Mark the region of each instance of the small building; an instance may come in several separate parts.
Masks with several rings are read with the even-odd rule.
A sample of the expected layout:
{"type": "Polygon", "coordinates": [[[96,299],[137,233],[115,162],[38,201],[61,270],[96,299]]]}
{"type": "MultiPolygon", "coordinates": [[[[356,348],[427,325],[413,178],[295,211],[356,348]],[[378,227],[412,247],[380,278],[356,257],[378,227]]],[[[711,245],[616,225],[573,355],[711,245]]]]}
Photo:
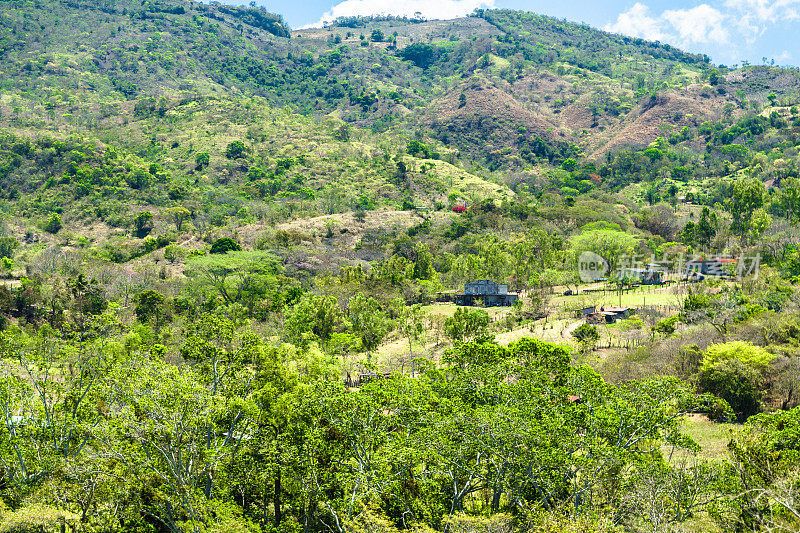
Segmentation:
{"type": "Polygon", "coordinates": [[[589,306],[577,310],[576,314],[578,318],[585,318],[586,316],[594,314],[596,311],[596,306],[589,306]]]}
{"type": "Polygon", "coordinates": [[[601,307],[599,311],[586,315],[586,319],[587,323],[598,324],[606,323],[611,324],[621,319],[627,319],[633,311],[627,307],[601,307]]]}
{"type": "Polygon", "coordinates": [[[616,315],[621,318],[628,318],[632,311],[629,307],[601,307],[602,312],[612,313],[616,315]]]}
{"type": "Polygon", "coordinates": [[[485,306],[489,307],[498,306],[512,306],[519,298],[518,294],[508,293],[507,285],[497,283],[491,280],[480,280],[471,282],[465,284],[464,294],[455,295],[455,304],[463,306],[473,306],[480,301],[485,306]]]}
{"type": "Polygon", "coordinates": [[[731,269],[735,269],[739,261],[732,258],[716,258],[706,259],[700,258],[687,261],[685,268],[685,275],[687,279],[703,279],[708,276],[721,277],[729,277],[731,269]]]}
{"type": "Polygon", "coordinates": [[[631,278],[643,285],[660,285],[664,284],[663,278],[665,274],[664,270],[656,268],[654,265],[647,268],[630,268],[622,269],[619,274],[620,279],[631,278]]]}
{"type": "Polygon", "coordinates": [[[354,379],[348,371],[345,378],[345,385],[349,388],[356,388],[374,381],[388,378],[392,375],[389,373],[378,373],[372,372],[360,373],[354,379]]]}

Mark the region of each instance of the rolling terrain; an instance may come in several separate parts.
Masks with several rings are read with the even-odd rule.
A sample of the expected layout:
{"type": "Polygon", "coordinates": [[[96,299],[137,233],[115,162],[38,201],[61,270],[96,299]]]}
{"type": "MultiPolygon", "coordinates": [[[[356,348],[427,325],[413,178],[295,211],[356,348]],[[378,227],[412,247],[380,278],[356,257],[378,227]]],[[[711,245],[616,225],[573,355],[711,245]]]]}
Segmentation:
{"type": "Polygon", "coordinates": [[[0,2],[0,532],[308,533],[797,531],[800,395],[800,70],[759,65],[733,69],[672,47],[527,12],[485,9],[452,21],[381,17],[343,18],[324,28],[295,30],[264,8],[175,0],[9,0],[0,2]],[[512,307],[485,307],[496,294],[483,294],[472,308],[452,303],[475,280],[492,280],[520,297],[512,307]],[[601,259],[589,280],[580,277],[585,252],[601,259]],[[686,264],[703,260],[720,271],[687,273],[686,264]]]}

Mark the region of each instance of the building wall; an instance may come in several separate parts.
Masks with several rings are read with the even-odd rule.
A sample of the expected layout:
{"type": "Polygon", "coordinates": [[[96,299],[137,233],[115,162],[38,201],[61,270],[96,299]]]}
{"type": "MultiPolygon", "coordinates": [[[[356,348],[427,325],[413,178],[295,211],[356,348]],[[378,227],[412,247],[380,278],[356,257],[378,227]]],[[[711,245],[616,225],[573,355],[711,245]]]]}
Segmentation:
{"type": "Polygon", "coordinates": [[[499,294],[500,285],[497,283],[490,280],[480,280],[478,281],[472,282],[465,284],[465,294],[484,295],[499,294]]]}
{"type": "Polygon", "coordinates": [[[463,306],[474,306],[479,301],[485,306],[489,307],[498,306],[512,306],[519,298],[519,296],[515,294],[507,295],[488,295],[464,294],[455,296],[455,304],[463,306]]]}

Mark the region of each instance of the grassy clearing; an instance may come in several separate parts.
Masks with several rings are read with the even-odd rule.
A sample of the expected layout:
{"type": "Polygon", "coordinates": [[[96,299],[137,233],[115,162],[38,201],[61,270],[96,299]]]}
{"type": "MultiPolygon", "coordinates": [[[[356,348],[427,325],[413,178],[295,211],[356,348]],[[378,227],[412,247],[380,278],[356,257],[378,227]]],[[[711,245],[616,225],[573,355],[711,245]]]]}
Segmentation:
{"type": "Polygon", "coordinates": [[[572,338],[568,332],[573,325],[579,321],[563,319],[561,320],[537,321],[511,331],[497,334],[495,338],[499,344],[506,345],[511,343],[524,337],[532,337],[543,341],[561,344],[572,344],[572,338]]]}
{"type": "MultiPolygon", "coordinates": [[[[428,315],[433,315],[437,314],[446,316],[448,317],[453,315],[458,307],[454,304],[450,303],[438,303],[434,304],[423,306],[423,311],[428,315]]],[[[506,315],[512,309],[509,307],[489,307],[484,309],[489,315],[491,319],[496,320],[506,315]]]]}
{"type": "MultiPolygon", "coordinates": [[[[729,458],[729,452],[727,446],[731,438],[736,432],[740,431],[742,426],[738,424],[728,424],[713,422],[704,415],[693,414],[685,416],[681,422],[681,431],[693,439],[701,448],[696,456],[697,460],[713,461],[711,462],[723,461],[729,458]]],[[[670,453],[672,449],[664,447],[663,452],[674,464],[686,460],[691,461],[693,454],[682,450],[675,450],[670,453]]]]}
{"type": "MultiPolygon", "coordinates": [[[[674,449],[664,446],[661,453],[675,466],[690,465],[695,461],[722,462],[730,458],[727,446],[732,436],[741,429],[742,425],[717,423],[710,420],[704,415],[696,414],[683,416],[680,426],[682,432],[692,438],[702,449],[695,455],[683,450],[674,449]]],[[[684,523],[682,531],[700,531],[714,533],[723,531],[708,514],[705,510],[701,511],[684,523]]]]}
{"type": "Polygon", "coordinates": [[[0,287],[4,287],[8,289],[12,289],[20,286],[21,282],[17,280],[0,280],[0,287]]]}
{"type": "Polygon", "coordinates": [[[582,292],[578,295],[566,296],[561,295],[553,297],[550,302],[551,306],[557,309],[575,310],[592,305],[601,306],[616,306],[620,305],[629,307],[648,306],[678,306],[682,303],[685,289],[679,285],[674,285],[670,287],[650,287],[642,286],[629,291],[625,291],[620,298],[619,292],[615,290],[588,293],[582,292]]]}

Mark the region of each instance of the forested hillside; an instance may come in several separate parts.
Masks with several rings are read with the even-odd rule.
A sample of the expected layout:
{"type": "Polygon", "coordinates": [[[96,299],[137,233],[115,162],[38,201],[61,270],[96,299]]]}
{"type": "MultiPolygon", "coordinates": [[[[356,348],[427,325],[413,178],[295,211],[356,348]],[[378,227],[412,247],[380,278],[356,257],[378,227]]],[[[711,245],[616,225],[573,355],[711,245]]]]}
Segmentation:
{"type": "Polygon", "coordinates": [[[265,8],[172,0],[8,0],[0,6],[0,532],[440,532],[799,531],[800,507],[800,70],[762,65],[730,68],[675,48],[530,13],[492,9],[448,21],[385,17],[345,17],[326,27],[295,30],[265,8]],[[499,282],[509,294],[465,295],[465,284],[479,280],[499,282]],[[517,303],[493,308],[500,295],[517,303]]]}

